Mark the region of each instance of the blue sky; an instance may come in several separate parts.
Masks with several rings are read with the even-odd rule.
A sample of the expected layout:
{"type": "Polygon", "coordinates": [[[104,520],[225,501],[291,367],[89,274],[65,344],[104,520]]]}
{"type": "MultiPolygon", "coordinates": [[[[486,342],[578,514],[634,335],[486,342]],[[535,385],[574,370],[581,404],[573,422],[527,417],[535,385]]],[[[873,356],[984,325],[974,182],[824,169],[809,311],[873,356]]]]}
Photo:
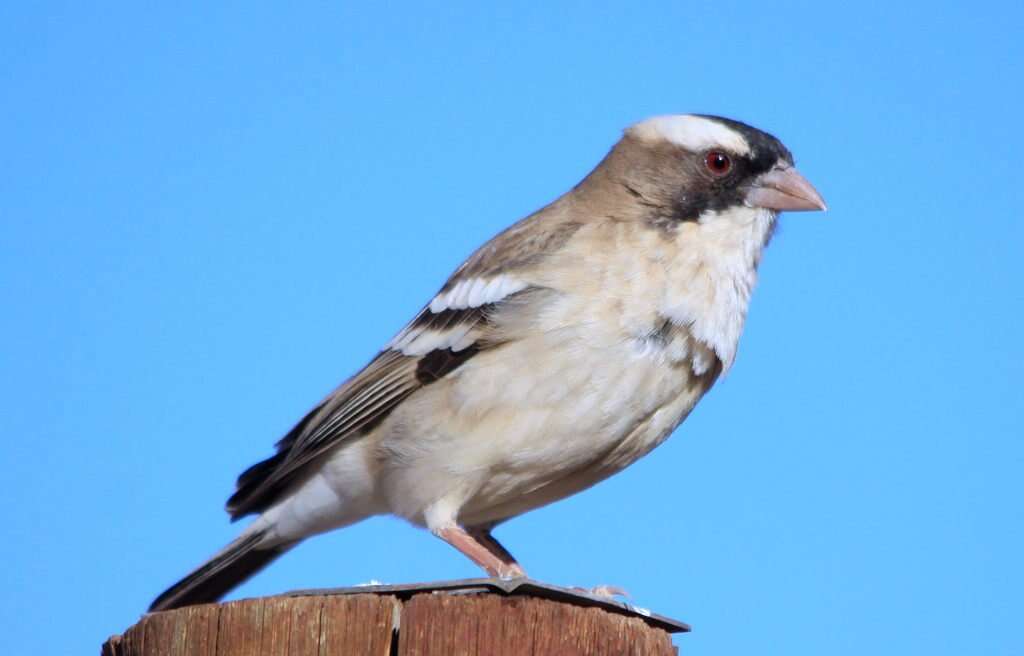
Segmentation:
{"type": "MultiPolygon", "coordinates": [[[[1022,654],[1024,370],[1020,112],[1024,42],[1021,4],[909,3],[828,7],[818,3],[579,3],[484,8],[476,3],[366,7],[313,3],[283,8],[239,2],[145,10],[140,4],[8,3],[0,11],[0,387],[4,462],[0,633],[11,652],[88,653],[135,621],[154,595],[235,535],[221,508],[240,470],[271,453],[271,445],[314,402],[373,355],[479,242],[568,189],[600,159],[626,124],[656,113],[705,112],[740,118],[780,136],[830,204],[830,213],[786,215],[764,261],[737,363],[669,442],[620,475],[583,494],[512,521],[497,532],[537,579],[569,585],[615,584],[630,590],[636,603],[694,624],[695,633],[676,639],[684,654],[1022,654]]],[[[377,580],[403,582],[477,576],[476,567],[427,533],[385,517],[307,542],[236,592],[240,597],[377,580]]]]}

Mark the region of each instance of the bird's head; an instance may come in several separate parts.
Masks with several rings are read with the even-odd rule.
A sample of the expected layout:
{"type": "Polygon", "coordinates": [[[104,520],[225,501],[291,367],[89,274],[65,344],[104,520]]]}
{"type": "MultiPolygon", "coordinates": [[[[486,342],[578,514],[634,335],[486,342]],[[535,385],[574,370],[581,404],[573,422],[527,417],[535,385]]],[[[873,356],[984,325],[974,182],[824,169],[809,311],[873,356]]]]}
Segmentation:
{"type": "Polygon", "coordinates": [[[795,168],[791,152],[774,136],[738,121],[707,115],[671,115],[652,118],[630,127],[604,163],[606,173],[647,209],[647,216],[664,227],[686,222],[708,222],[724,216],[737,220],[747,215],[767,212],[773,216],[780,211],[826,210],[825,202],[815,189],[795,168]]]}

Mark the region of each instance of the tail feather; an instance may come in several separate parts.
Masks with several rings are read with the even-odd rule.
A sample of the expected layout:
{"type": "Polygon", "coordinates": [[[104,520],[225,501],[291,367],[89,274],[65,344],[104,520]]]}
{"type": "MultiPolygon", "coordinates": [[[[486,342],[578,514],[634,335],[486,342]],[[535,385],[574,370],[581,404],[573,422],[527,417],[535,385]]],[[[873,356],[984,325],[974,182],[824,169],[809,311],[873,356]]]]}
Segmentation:
{"type": "Polygon", "coordinates": [[[150,606],[149,612],[163,611],[195,604],[215,602],[295,545],[291,543],[261,549],[257,546],[264,536],[264,532],[255,532],[240,537],[219,552],[215,556],[158,596],[150,606]]]}

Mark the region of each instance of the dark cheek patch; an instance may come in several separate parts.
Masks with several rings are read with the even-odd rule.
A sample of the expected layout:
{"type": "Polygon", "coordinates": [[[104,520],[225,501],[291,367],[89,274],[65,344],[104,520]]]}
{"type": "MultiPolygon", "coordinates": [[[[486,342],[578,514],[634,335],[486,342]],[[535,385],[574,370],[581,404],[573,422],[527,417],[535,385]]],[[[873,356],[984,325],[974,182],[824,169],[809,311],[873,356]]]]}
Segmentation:
{"type": "Polygon", "coordinates": [[[709,211],[720,211],[743,205],[744,201],[743,196],[738,187],[738,179],[730,176],[730,180],[717,183],[709,181],[679,190],[673,199],[672,208],[672,219],[676,223],[697,221],[702,214],[709,211]]]}
{"type": "Polygon", "coordinates": [[[674,223],[689,222],[696,222],[701,214],[706,210],[710,203],[710,199],[708,194],[702,190],[698,192],[694,191],[681,190],[673,200],[672,213],[671,217],[674,223]]]}
{"type": "Polygon", "coordinates": [[[685,222],[697,222],[702,214],[710,212],[720,212],[744,206],[746,185],[758,175],[771,168],[777,161],[776,154],[762,151],[751,157],[734,157],[733,170],[727,175],[714,180],[698,166],[691,163],[686,167],[672,196],[668,216],[662,216],[654,223],[665,226],[669,226],[685,222]]]}

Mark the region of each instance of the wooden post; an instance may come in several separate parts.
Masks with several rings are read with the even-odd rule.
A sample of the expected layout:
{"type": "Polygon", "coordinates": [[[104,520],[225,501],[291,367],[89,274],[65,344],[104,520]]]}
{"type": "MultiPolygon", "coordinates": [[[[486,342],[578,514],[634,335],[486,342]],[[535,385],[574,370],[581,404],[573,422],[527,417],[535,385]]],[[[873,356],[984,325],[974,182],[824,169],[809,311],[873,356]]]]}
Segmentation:
{"type": "Polygon", "coordinates": [[[676,654],[669,633],[688,630],[689,626],[612,600],[527,580],[472,579],[423,585],[377,586],[296,592],[278,596],[196,606],[146,615],[122,635],[111,637],[102,647],[102,656],[301,656],[326,655],[422,656],[601,655],[671,656],[676,654]]]}

